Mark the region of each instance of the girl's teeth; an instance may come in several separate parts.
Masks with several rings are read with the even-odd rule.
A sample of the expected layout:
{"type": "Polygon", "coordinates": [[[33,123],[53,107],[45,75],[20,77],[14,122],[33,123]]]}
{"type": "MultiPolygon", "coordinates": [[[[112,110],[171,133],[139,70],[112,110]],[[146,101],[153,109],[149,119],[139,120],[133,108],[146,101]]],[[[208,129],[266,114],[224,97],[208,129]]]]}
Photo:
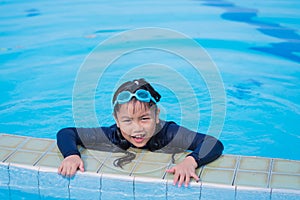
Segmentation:
{"type": "Polygon", "coordinates": [[[131,136],[134,138],[142,138],[144,136],[142,135],[139,135],[135,136],[131,136]]]}

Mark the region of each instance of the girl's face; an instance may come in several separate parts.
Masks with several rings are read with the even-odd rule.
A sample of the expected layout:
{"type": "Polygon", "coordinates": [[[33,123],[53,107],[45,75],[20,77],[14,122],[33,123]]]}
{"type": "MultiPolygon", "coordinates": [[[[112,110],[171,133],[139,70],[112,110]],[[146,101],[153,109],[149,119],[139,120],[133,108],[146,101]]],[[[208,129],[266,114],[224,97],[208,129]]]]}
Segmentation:
{"type": "Polygon", "coordinates": [[[117,125],[120,129],[122,136],[128,141],[137,147],[144,147],[154,134],[156,129],[156,124],[159,123],[159,114],[160,110],[155,105],[149,108],[139,101],[131,101],[125,104],[121,104],[119,110],[116,114],[115,119],[117,125]]]}

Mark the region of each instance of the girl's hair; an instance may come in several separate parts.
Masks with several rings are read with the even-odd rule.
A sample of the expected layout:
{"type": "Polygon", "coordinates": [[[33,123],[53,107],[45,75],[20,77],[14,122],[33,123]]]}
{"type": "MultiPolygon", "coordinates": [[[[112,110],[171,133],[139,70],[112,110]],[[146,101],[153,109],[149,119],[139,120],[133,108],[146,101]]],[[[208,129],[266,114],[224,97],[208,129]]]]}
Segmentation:
{"type": "MultiPolygon", "coordinates": [[[[128,92],[135,93],[137,90],[142,89],[143,89],[149,92],[154,99],[158,102],[160,101],[161,95],[146,81],[142,78],[138,79],[136,79],[132,81],[128,81],[124,83],[118,88],[114,94],[112,101],[112,105],[116,101],[117,97],[121,92],[126,91],[130,91],[128,92]]],[[[147,106],[149,108],[153,105],[157,104],[151,100],[149,103],[145,102],[141,102],[143,106],[147,106]]],[[[116,113],[119,109],[120,108],[119,104],[116,104],[115,108],[114,106],[114,113],[116,116],[116,113]]],[[[134,104],[137,100],[135,98],[132,99],[132,100],[134,104]]]]}
{"type": "MultiPolygon", "coordinates": [[[[112,105],[116,101],[117,97],[121,92],[126,91],[133,93],[140,89],[143,89],[149,92],[154,99],[158,102],[160,101],[161,96],[145,79],[141,78],[140,79],[136,79],[132,81],[129,81],[124,83],[118,88],[114,94],[112,101],[112,105]]],[[[134,159],[135,159],[136,155],[133,153],[126,151],[130,146],[130,144],[122,135],[118,129],[118,135],[120,139],[120,143],[119,146],[122,150],[126,150],[125,151],[126,156],[116,159],[113,164],[118,167],[122,168],[125,165],[129,163],[134,159]]],[[[149,108],[154,105],[156,105],[156,103],[152,101],[148,102],[150,103],[145,102],[141,102],[141,105],[149,108]]],[[[120,107],[117,103],[114,108],[114,114],[116,117],[116,112],[118,111],[120,107]]],[[[135,104],[137,100],[137,99],[133,98],[131,101],[135,104]]]]}

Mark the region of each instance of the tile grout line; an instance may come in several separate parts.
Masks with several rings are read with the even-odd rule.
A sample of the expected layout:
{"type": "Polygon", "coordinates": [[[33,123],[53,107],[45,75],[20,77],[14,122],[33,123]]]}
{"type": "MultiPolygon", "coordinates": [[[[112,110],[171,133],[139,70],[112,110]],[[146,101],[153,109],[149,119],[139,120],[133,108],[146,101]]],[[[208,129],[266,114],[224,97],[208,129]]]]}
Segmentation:
{"type": "MultiPolygon", "coordinates": [[[[171,162],[173,161],[169,161],[166,166],[168,170],[169,168],[170,167],[171,167],[173,163],[171,162]]],[[[164,181],[167,174],[167,172],[165,171],[161,178],[162,178],[164,181]]]]}
{"type": "Polygon", "coordinates": [[[236,164],[233,176],[231,184],[233,187],[235,183],[238,170],[238,169],[240,165],[241,156],[238,156],[236,162],[236,164]]]}
{"type": "Polygon", "coordinates": [[[168,180],[166,180],[165,183],[165,199],[168,200],[168,180]]]}
{"type": "Polygon", "coordinates": [[[103,199],[102,198],[102,184],[103,186],[102,179],[102,175],[104,174],[100,174],[100,183],[99,187],[100,185],[99,192],[99,200],[103,199]]]}
{"type": "MultiPolygon", "coordinates": [[[[112,154],[112,152],[109,152],[105,159],[104,159],[96,171],[96,173],[99,173],[101,169],[105,163],[110,157],[112,154]]],[[[101,178],[102,180],[102,176],[101,174],[101,178]]]]}
{"type": "Polygon", "coordinates": [[[236,200],[237,198],[237,186],[234,186],[234,199],[236,200]]]}
{"type": "Polygon", "coordinates": [[[40,181],[40,166],[39,169],[37,171],[38,185],[38,193],[40,200],[41,198],[41,194],[40,181]]]}
{"type": "MultiPolygon", "coordinates": [[[[33,166],[37,166],[36,165],[42,158],[48,154],[50,149],[54,148],[54,147],[56,144],[54,141],[53,144],[52,144],[48,147],[46,151],[43,152],[45,153],[42,153],[40,157],[33,163],[33,166]]],[[[34,152],[36,152],[35,150],[34,152]]]]}
{"type": "Polygon", "coordinates": [[[199,195],[199,200],[201,200],[202,194],[202,181],[200,182],[199,195]]]}
{"type": "Polygon", "coordinates": [[[26,140],[25,138],[24,141],[20,143],[17,147],[18,148],[16,148],[1,162],[5,162],[13,155],[21,148],[25,145],[25,143],[31,138],[27,137],[26,136],[26,140]]]}
{"type": "Polygon", "coordinates": [[[270,167],[268,173],[267,189],[268,188],[270,188],[271,180],[272,173],[273,169],[274,159],[272,158],[270,163],[270,167]]]}
{"type": "Polygon", "coordinates": [[[134,176],[132,181],[133,191],[133,200],[137,199],[135,197],[136,194],[135,193],[135,180],[136,182],[135,178],[137,177],[134,176]]]}
{"type": "Polygon", "coordinates": [[[11,200],[11,189],[10,185],[11,179],[10,168],[10,164],[9,162],[7,167],[8,173],[8,182],[9,196],[11,200]]]}
{"type": "Polygon", "coordinates": [[[139,155],[139,157],[137,161],[135,163],[132,169],[129,174],[129,176],[132,176],[134,172],[134,171],[142,158],[146,155],[145,154],[143,151],[139,154],[143,154],[141,155],[139,155]]]}

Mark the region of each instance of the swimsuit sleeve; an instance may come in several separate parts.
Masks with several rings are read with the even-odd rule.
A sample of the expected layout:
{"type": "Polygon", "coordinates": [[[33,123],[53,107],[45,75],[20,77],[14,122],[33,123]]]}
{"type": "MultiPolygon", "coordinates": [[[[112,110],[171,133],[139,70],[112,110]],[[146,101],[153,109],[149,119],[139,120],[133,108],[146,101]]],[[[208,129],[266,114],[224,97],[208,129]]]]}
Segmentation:
{"type": "Polygon", "coordinates": [[[211,162],[216,159],[221,155],[224,148],[223,144],[217,139],[213,136],[207,135],[200,133],[194,132],[190,130],[180,126],[174,123],[173,123],[171,124],[170,124],[167,130],[169,137],[170,142],[167,146],[177,147],[183,149],[193,151],[187,156],[192,156],[198,164],[197,168],[208,163],[211,162]]]}
{"type": "Polygon", "coordinates": [[[80,153],[78,150],[77,145],[80,145],[86,148],[91,149],[101,150],[109,148],[113,146],[113,143],[117,143],[117,139],[113,134],[115,129],[112,127],[101,127],[97,128],[65,128],[60,130],[57,134],[57,145],[59,149],[64,157],[64,158],[71,155],[79,155],[80,157],[80,153]]]}
{"type": "Polygon", "coordinates": [[[64,158],[71,155],[79,155],[80,157],[80,153],[77,148],[77,145],[82,145],[82,143],[75,128],[64,128],[59,131],[56,136],[57,140],[57,145],[64,158]]]}

